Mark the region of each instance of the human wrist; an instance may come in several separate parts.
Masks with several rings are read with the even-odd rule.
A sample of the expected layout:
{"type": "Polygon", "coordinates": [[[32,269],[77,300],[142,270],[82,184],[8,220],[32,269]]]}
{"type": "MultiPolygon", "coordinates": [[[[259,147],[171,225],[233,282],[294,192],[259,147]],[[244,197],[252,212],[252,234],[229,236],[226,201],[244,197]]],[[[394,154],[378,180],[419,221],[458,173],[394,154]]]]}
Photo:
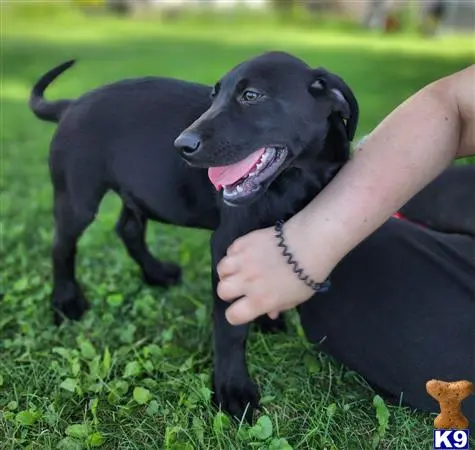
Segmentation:
{"type": "Polygon", "coordinates": [[[277,240],[277,245],[280,250],[286,262],[290,267],[297,278],[301,281],[314,292],[326,292],[330,287],[330,282],[328,279],[320,280],[316,280],[306,272],[293,252],[290,248],[284,232],[284,226],[285,222],[283,220],[279,220],[274,224],[275,237],[277,240]]]}
{"type": "Polygon", "coordinates": [[[300,213],[287,221],[284,225],[284,230],[286,243],[299,265],[306,274],[315,281],[320,283],[325,281],[329,276],[333,269],[339,261],[337,253],[333,244],[335,238],[331,232],[324,227],[317,220],[312,223],[308,223],[305,216],[300,213]]]}

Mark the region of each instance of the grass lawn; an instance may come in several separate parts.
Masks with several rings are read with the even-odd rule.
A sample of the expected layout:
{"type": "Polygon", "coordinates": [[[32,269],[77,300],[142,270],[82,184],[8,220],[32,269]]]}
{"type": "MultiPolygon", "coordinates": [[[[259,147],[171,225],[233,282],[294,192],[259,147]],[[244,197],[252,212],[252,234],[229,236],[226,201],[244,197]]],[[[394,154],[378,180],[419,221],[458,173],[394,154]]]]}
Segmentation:
{"type": "Polygon", "coordinates": [[[80,242],[78,275],[93,306],[81,323],[68,323],[58,328],[52,326],[49,306],[50,282],[50,249],[52,237],[51,190],[47,167],[48,146],[55,126],[35,120],[25,104],[33,81],[50,67],[73,56],[81,61],[48,91],[48,98],[75,97],[96,86],[126,77],[157,74],[211,83],[237,62],[268,49],[285,49],[303,58],[313,66],[322,65],[341,74],[354,89],[362,107],[359,137],[373,128],[391,109],[424,84],[470,64],[475,54],[470,38],[419,39],[406,36],[376,36],[356,31],[315,29],[228,20],[206,24],[199,21],[164,24],[150,19],[129,21],[99,17],[84,18],[73,14],[28,17],[5,10],[2,19],[2,147],[1,208],[2,220],[0,330],[0,449],[84,448],[102,444],[102,448],[225,449],[432,449],[432,416],[390,406],[386,407],[358,375],[307,346],[294,314],[289,315],[289,334],[269,337],[253,332],[248,346],[249,368],[262,393],[264,409],[256,427],[238,426],[210,406],[211,329],[208,233],[152,224],[147,237],[153,251],[165,258],[180,262],[184,268],[183,285],[167,291],[143,286],[136,268],[112,231],[119,211],[119,200],[110,194],[103,202],[99,216],[80,242]]]}

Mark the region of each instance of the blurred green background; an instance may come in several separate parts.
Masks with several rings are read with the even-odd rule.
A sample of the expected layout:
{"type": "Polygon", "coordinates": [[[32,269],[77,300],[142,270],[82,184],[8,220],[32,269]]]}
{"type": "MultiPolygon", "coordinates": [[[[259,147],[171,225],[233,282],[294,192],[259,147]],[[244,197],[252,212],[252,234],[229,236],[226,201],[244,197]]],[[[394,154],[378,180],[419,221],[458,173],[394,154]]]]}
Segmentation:
{"type": "Polygon", "coordinates": [[[53,328],[50,318],[50,249],[52,237],[51,190],[47,167],[48,146],[55,126],[37,121],[26,106],[30,88],[41,74],[61,62],[76,57],[80,62],[48,88],[47,98],[75,97],[102,84],[128,77],[162,75],[211,84],[234,65],[266,50],[285,50],[300,57],[313,66],[323,66],[341,75],[356,92],[362,110],[358,138],[373,129],[393,108],[426,84],[475,62],[473,22],[464,2],[455,2],[440,15],[426,3],[399,2],[392,8],[382,2],[277,1],[265,3],[124,1],[80,0],[73,2],[2,2],[1,175],[2,256],[0,318],[0,448],[82,448],[251,449],[364,449],[369,448],[416,449],[431,447],[433,417],[384,404],[358,375],[307,346],[294,314],[289,315],[289,335],[263,336],[254,332],[249,343],[249,367],[264,396],[260,421],[253,427],[235,425],[209,405],[211,346],[208,233],[159,225],[149,227],[148,240],[153,251],[165,258],[179,262],[184,268],[184,284],[168,291],[143,286],[137,270],[112,231],[119,211],[119,202],[112,194],[104,200],[98,218],[81,239],[77,273],[93,306],[82,322],[53,328]]]}

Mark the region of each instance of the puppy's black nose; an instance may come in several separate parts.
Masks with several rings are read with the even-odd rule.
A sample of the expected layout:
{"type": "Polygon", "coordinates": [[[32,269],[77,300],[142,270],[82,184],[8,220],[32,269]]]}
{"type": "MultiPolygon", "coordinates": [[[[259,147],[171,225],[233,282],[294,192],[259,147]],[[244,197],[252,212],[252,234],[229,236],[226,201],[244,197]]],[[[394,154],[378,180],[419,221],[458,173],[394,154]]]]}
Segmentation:
{"type": "Polygon", "coordinates": [[[199,136],[195,132],[189,131],[185,131],[178,136],[178,137],[174,142],[174,146],[184,154],[187,155],[192,155],[198,151],[201,145],[201,141],[199,136]]]}

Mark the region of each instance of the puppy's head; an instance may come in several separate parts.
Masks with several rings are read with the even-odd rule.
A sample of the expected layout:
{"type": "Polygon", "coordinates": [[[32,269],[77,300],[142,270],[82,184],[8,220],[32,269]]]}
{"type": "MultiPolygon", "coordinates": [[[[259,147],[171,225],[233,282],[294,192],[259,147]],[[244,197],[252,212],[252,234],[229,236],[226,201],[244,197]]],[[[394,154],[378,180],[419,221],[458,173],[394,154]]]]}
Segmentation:
{"type": "Polygon", "coordinates": [[[271,52],[247,61],[234,68],[216,83],[212,92],[212,103],[209,109],[181,134],[174,143],[183,158],[192,166],[208,168],[209,179],[218,190],[223,189],[223,198],[226,203],[234,205],[247,204],[255,200],[266,191],[274,180],[291,167],[307,167],[309,162],[321,158],[334,161],[345,161],[349,156],[349,143],[354,135],[358,118],[358,106],[355,98],[349,87],[337,76],[321,68],[313,69],[297,58],[285,53],[271,52]],[[330,137],[337,140],[333,149],[323,151],[330,137]]]}

